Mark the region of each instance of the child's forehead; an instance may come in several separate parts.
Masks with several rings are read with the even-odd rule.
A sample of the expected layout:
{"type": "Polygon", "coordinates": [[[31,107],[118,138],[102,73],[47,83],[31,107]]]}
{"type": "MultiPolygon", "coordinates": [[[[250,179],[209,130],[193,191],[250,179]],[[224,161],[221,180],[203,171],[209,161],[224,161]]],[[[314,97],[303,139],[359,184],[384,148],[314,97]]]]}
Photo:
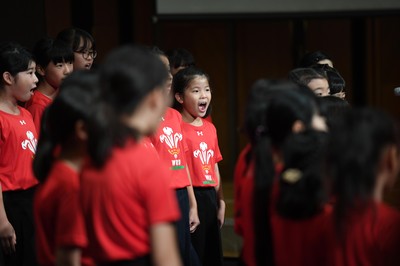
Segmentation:
{"type": "Polygon", "coordinates": [[[86,49],[84,50],[92,49],[93,45],[93,43],[89,38],[82,36],[80,36],[79,46],[79,50],[86,49]]]}
{"type": "Polygon", "coordinates": [[[30,60],[32,61],[29,61],[28,65],[28,69],[31,68],[35,68],[36,66],[36,62],[34,60],[30,60]]]}
{"type": "Polygon", "coordinates": [[[189,83],[191,84],[192,83],[200,83],[198,82],[204,83],[204,82],[208,83],[208,78],[204,75],[195,75],[190,81],[189,83]]]}

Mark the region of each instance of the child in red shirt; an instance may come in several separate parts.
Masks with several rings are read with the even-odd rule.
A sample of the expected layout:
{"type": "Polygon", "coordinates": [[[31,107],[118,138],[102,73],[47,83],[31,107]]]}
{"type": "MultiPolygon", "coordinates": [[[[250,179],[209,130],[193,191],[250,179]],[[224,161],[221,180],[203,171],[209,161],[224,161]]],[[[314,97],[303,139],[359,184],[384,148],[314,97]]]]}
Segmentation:
{"type": "MultiPolygon", "coordinates": [[[[176,224],[179,245],[182,258],[184,265],[190,265],[194,266],[199,264],[196,252],[195,252],[191,243],[191,232],[195,231],[200,222],[198,216],[197,209],[197,205],[188,168],[185,155],[188,149],[182,130],[182,117],[179,112],[172,108],[168,107],[160,122],[157,132],[150,137],[161,159],[167,164],[171,174],[170,179],[170,187],[175,189],[177,198],[181,213],[181,218],[176,224]]],[[[170,68],[168,59],[164,53],[157,47],[153,47],[152,52],[157,55],[169,70],[170,68]]],[[[172,74],[165,87],[167,94],[171,96],[172,74]]]]}
{"type": "Polygon", "coordinates": [[[188,151],[186,155],[196,198],[198,209],[200,224],[194,233],[192,233],[192,243],[198,255],[202,265],[222,265],[222,251],[220,233],[220,227],[224,224],[225,207],[225,203],[223,199],[218,162],[222,160],[222,156],[219,149],[216,129],[213,124],[203,119],[202,118],[207,111],[211,100],[211,90],[209,84],[209,77],[201,70],[194,67],[189,67],[178,72],[173,79],[173,88],[176,102],[175,105],[181,112],[183,121],[182,128],[188,147],[188,151]]]}
{"type": "Polygon", "coordinates": [[[36,265],[33,241],[33,232],[32,201],[34,189],[38,182],[33,174],[31,164],[36,151],[37,135],[31,114],[25,109],[19,106],[17,102],[25,102],[29,100],[38,80],[35,74],[35,63],[31,54],[19,45],[15,43],[2,43],[0,47],[0,72],[1,76],[0,87],[0,187],[0,239],[4,260],[0,265],[36,265]]]}
{"type": "Polygon", "coordinates": [[[97,57],[96,44],[93,36],[84,30],[77,28],[72,27],[65,29],[58,33],[56,39],[66,42],[70,46],[74,53],[73,69],[74,71],[87,69],[88,71],[93,66],[94,60],[97,57]]]}
{"type": "Polygon", "coordinates": [[[271,224],[275,265],[280,266],[298,265],[310,266],[327,265],[335,253],[331,244],[333,239],[332,224],[332,208],[327,204],[328,194],[326,186],[327,182],[322,170],[326,149],[327,133],[309,130],[291,135],[287,138],[282,148],[282,155],[284,167],[279,176],[279,186],[273,193],[271,215],[271,224]]]}
{"type": "Polygon", "coordinates": [[[291,83],[282,81],[259,80],[253,86],[250,93],[245,115],[244,128],[251,142],[242,153],[238,161],[235,171],[235,231],[243,237],[242,259],[246,265],[265,265],[267,260],[271,265],[275,262],[274,258],[272,232],[270,218],[272,202],[272,192],[276,194],[277,184],[276,180],[282,168],[281,148],[287,137],[294,132],[298,132],[308,128],[327,129],[317,110],[316,97],[307,89],[302,89],[291,83]],[[257,177],[261,178],[264,183],[258,184],[255,190],[255,182],[257,177]],[[256,207],[256,213],[253,212],[256,207]]]}
{"type": "Polygon", "coordinates": [[[62,41],[45,38],[36,43],[33,51],[37,65],[36,67],[36,71],[39,75],[40,80],[37,88],[34,93],[33,97],[24,105],[32,114],[38,134],[40,134],[40,123],[44,110],[52,101],[57,94],[62,81],[66,76],[72,72],[73,68],[74,55],[70,47],[62,41]]]}
{"type": "Polygon", "coordinates": [[[88,128],[96,133],[89,141],[89,151],[90,159],[83,168],[81,180],[81,193],[82,203],[89,242],[89,251],[98,265],[150,265],[150,259],[156,265],[181,265],[175,235],[175,229],[172,223],[179,219],[179,213],[174,192],[169,186],[168,171],[152,148],[142,144],[142,137],[154,133],[166,108],[167,96],[164,85],[168,77],[168,71],[160,60],[148,50],[143,48],[126,46],[115,50],[108,56],[99,70],[101,94],[98,109],[95,113],[97,123],[88,128]]]}
{"type": "Polygon", "coordinates": [[[84,220],[79,198],[80,184],[79,175],[86,151],[88,133],[86,128],[89,123],[92,108],[95,103],[95,94],[98,88],[95,82],[96,75],[88,72],[77,72],[68,77],[62,84],[60,93],[56,97],[53,102],[44,113],[42,124],[42,130],[33,167],[36,177],[42,182],[35,194],[34,205],[37,256],[40,265],[47,266],[63,264],[64,265],[94,265],[90,258],[83,252],[88,243],[84,224],[84,220]]]}
{"type": "Polygon", "coordinates": [[[399,265],[398,251],[400,246],[400,213],[396,210],[383,203],[383,196],[385,189],[392,187],[399,173],[400,168],[399,145],[398,133],[393,121],[385,114],[376,110],[364,108],[360,109],[348,110],[333,128],[329,145],[327,162],[329,176],[333,178],[333,190],[336,201],[334,211],[336,224],[337,239],[336,248],[341,251],[333,262],[336,266],[347,265],[351,266],[358,265],[366,266],[373,265],[399,265]]]}

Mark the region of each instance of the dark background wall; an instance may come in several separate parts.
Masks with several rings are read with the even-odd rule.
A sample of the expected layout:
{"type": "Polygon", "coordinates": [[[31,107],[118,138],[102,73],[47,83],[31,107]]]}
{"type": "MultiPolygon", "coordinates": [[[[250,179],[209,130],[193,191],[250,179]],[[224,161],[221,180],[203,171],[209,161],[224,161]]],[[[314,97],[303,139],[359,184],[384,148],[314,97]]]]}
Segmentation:
{"type": "Polygon", "coordinates": [[[213,120],[218,130],[221,149],[224,157],[221,167],[223,179],[230,181],[237,155],[246,142],[240,131],[247,93],[252,83],[260,77],[275,78],[284,78],[290,69],[295,67],[299,58],[307,51],[322,50],[328,53],[333,59],[336,68],[341,72],[347,83],[347,98],[354,105],[368,105],[381,108],[400,118],[400,97],[394,97],[393,88],[400,86],[400,74],[398,65],[400,61],[400,10],[388,10],[340,12],[236,15],[156,15],[155,1],[143,0],[57,0],[15,0],[13,1],[2,1],[1,32],[0,40],[14,40],[30,47],[41,37],[46,35],[54,37],[61,29],[71,26],[80,27],[92,33],[96,40],[99,54],[96,60],[99,64],[105,54],[113,48],[123,43],[140,43],[148,45],[157,45],[164,50],[179,47],[184,47],[193,53],[199,66],[209,73],[213,90],[213,120]]]}

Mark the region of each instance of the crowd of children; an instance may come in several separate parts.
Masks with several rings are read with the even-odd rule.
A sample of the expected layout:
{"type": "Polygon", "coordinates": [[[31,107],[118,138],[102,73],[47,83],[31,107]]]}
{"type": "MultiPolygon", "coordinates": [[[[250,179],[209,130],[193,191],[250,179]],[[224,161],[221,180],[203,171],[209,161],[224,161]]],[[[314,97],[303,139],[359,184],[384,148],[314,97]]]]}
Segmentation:
{"type": "MultiPolygon", "coordinates": [[[[97,55],[95,41],[88,32],[76,28],[62,30],[55,39],[45,38],[37,42],[31,53],[17,43],[9,42],[0,45],[0,227],[0,265],[13,266],[50,265],[119,266],[148,265],[223,266],[221,231],[225,218],[225,204],[218,164],[222,159],[216,129],[209,116],[212,97],[212,88],[208,74],[196,66],[193,56],[186,49],[175,49],[165,53],[156,47],[132,45],[119,47],[110,52],[96,69],[91,69],[97,55]]],[[[345,82],[327,55],[319,51],[305,55],[298,68],[291,70],[287,80],[260,79],[250,88],[243,126],[249,142],[237,159],[234,180],[234,209],[235,231],[244,239],[240,265],[302,266],[324,265],[341,266],[398,265],[397,250],[400,246],[400,213],[383,202],[384,190],[393,186],[400,169],[400,144],[397,126],[387,114],[368,108],[351,108],[345,100],[345,82]]]]}

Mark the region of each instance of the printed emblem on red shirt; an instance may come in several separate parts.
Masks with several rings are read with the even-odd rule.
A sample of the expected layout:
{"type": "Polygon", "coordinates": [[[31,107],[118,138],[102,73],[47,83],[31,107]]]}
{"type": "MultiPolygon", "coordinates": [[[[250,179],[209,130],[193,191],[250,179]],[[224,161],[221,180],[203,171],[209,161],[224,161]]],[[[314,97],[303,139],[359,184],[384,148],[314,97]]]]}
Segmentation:
{"type": "Polygon", "coordinates": [[[214,151],[210,149],[208,149],[208,147],[207,143],[203,142],[199,143],[200,149],[194,151],[193,154],[195,158],[199,158],[202,164],[202,168],[204,171],[205,175],[204,175],[206,180],[203,181],[203,184],[211,184],[216,183],[214,182],[216,181],[212,180],[212,176],[210,173],[211,167],[210,163],[210,159],[214,156],[214,151]]]}
{"type": "Polygon", "coordinates": [[[26,134],[26,135],[28,139],[24,140],[21,144],[23,149],[26,150],[28,147],[31,152],[32,150],[32,153],[35,153],[37,144],[37,140],[34,136],[34,135],[31,131],[27,131],[26,134]]]}
{"type": "Polygon", "coordinates": [[[178,133],[173,134],[175,133],[172,131],[174,130],[169,127],[164,127],[163,130],[164,134],[160,135],[160,141],[161,143],[165,143],[168,147],[167,149],[170,154],[173,155],[174,159],[170,161],[172,165],[171,170],[175,170],[182,169],[185,167],[181,165],[181,161],[178,157],[180,150],[178,145],[180,140],[181,142],[182,140],[182,134],[178,133]]]}

